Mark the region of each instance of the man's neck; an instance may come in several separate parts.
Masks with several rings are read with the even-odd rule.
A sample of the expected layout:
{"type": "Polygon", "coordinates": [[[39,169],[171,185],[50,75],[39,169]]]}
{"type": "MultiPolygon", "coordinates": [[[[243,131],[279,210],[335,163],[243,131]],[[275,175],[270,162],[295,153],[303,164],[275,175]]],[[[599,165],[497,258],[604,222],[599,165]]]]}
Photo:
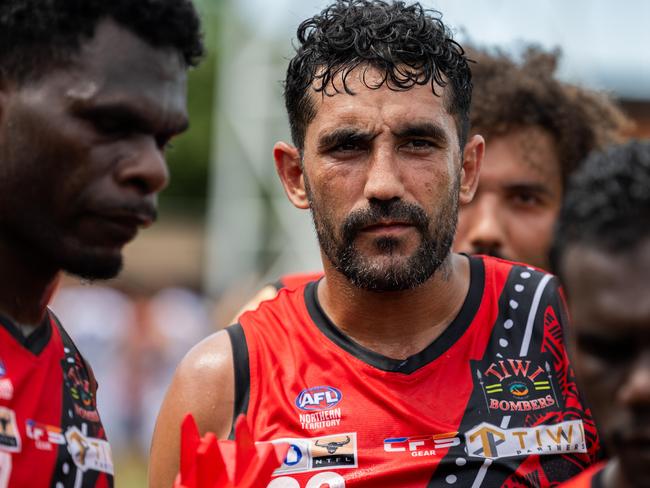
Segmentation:
{"type": "Polygon", "coordinates": [[[18,324],[22,324],[28,328],[40,326],[43,321],[49,301],[57,286],[59,275],[57,270],[38,265],[35,259],[31,259],[25,254],[16,252],[4,243],[0,242],[0,312],[18,324]]]}
{"type": "Polygon", "coordinates": [[[325,276],[318,287],[318,298],[325,312],[339,329],[359,344],[375,352],[394,359],[404,359],[421,351],[443,333],[457,315],[461,308],[469,289],[470,279],[469,260],[464,256],[451,254],[441,268],[424,284],[412,290],[396,292],[373,292],[361,289],[353,285],[326,260],[324,264],[325,276]]]}

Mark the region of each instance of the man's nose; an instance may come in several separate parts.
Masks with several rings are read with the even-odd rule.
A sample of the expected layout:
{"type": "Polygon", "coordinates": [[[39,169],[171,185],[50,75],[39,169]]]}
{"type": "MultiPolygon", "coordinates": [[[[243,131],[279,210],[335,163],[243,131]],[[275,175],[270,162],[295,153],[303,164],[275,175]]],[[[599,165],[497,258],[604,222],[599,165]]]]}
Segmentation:
{"type": "Polygon", "coordinates": [[[459,235],[457,241],[457,247],[459,251],[481,254],[492,254],[501,255],[506,239],[504,226],[501,220],[499,204],[496,196],[488,195],[480,195],[471,205],[462,208],[459,214],[459,228],[464,230],[463,235],[459,235]]]}
{"type": "Polygon", "coordinates": [[[129,153],[119,163],[116,176],[118,181],[121,185],[132,187],[137,190],[140,194],[145,195],[154,194],[159,192],[166,187],[169,181],[169,173],[165,158],[163,149],[160,148],[154,137],[143,136],[136,139],[132,142],[133,145],[129,153]]]}
{"type": "Polygon", "coordinates": [[[648,408],[650,405],[650,347],[646,347],[643,352],[634,363],[627,377],[619,391],[619,399],[624,405],[635,408],[640,407],[648,408]]]}
{"type": "Polygon", "coordinates": [[[400,199],[404,196],[405,190],[400,167],[398,159],[390,147],[373,149],[369,157],[364,194],[365,198],[369,200],[375,200],[386,201],[396,199],[400,199]]]}

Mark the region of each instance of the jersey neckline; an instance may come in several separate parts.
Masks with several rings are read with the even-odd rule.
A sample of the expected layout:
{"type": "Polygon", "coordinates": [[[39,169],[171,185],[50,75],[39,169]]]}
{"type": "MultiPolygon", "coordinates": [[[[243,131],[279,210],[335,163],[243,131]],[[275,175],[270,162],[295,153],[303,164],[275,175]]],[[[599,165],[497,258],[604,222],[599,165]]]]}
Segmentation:
{"type": "Polygon", "coordinates": [[[435,360],[455,344],[469,327],[480,306],[483,294],[485,282],[485,266],[483,260],[478,257],[468,256],[470,263],[470,284],[469,289],[459,313],[441,335],[421,351],[403,360],[391,358],[370,350],[357,343],[345,334],[332,322],[323,309],[318,299],[317,292],[317,287],[320,280],[308,283],[305,288],[304,295],[307,310],[312,320],[319,330],[330,340],[344,350],[371,366],[383,371],[410,374],[435,360]]]}
{"type": "Polygon", "coordinates": [[[24,348],[36,356],[40,355],[49,342],[52,334],[52,326],[50,320],[50,313],[48,309],[41,324],[32,333],[25,337],[17,325],[7,316],[0,314],[0,327],[2,327],[24,348]]]}

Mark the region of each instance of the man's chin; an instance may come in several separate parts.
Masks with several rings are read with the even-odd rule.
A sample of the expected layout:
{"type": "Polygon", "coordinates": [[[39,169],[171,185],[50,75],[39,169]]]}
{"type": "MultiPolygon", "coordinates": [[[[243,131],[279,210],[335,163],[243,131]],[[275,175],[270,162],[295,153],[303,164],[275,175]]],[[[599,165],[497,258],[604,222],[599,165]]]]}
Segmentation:
{"type": "Polygon", "coordinates": [[[109,251],[103,250],[86,250],[78,253],[73,256],[67,256],[61,263],[61,268],[66,272],[84,279],[93,280],[104,280],[113,278],[118,275],[122,268],[123,264],[123,259],[121,250],[113,250],[109,251]]]}

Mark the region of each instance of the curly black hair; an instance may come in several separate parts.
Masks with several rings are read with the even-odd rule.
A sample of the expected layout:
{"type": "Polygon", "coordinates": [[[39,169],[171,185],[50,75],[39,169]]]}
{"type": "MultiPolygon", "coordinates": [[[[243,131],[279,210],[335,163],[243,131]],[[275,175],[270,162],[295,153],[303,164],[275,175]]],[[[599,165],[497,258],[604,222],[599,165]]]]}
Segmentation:
{"type": "Polygon", "coordinates": [[[103,19],[110,18],[156,47],[170,47],[179,51],[187,66],[195,66],[203,55],[203,44],[199,18],[191,0],[0,0],[0,80],[14,80],[18,83],[39,78],[53,68],[66,63],[78,52],[83,41],[92,38],[98,23],[103,19]]]}
{"type": "Polygon", "coordinates": [[[468,57],[473,61],[472,72],[474,90],[470,117],[472,132],[485,136],[488,144],[491,138],[505,135],[515,130],[528,127],[539,127],[547,131],[554,140],[564,182],[590,152],[622,141],[632,125],[611,99],[602,93],[565,83],[556,79],[555,74],[561,52],[557,50],[547,51],[531,44],[526,49],[519,63],[502,51],[468,47],[468,57]]]}
{"type": "Polygon", "coordinates": [[[297,31],[298,48],[288,67],[284,93],[293,142],[299,149],[303,149],[306,128],[315,116],[315,108],[310,93],[312,89],[327,95],[336,94],[340,89],[332,82],[341,76],[344,91],[353,94],[345,81],[350,73],[359,66],[369,66],[384,73],[380,83],[365,84],[368,88],[376,89],[384,85],[395,91],[407,90],[416,85],[431,85],[434,95],[437,87],[451,86],[451,93],[445,97],[445,106],[449,113],[455,116],[462,148],[469,129],[469,110],[472,89],[471,74],[462,47],[453,40],[449,30],[441,20],[439,11],[424,9],[419,3],[407,4],[401,1],[365,0],[339,0],[324,9],[321,13],[301,23],[297,31]]]}
{"type": "Polygon", "coordinates": [[[553,246],[551,250],[551,261],[554,272],[561,275],[561,259],[569,246],[579,244],[614,253],[622,252],[632,248],[650,236],[650,141],[631,141],[623,145],[610,146],[607,150],[593,153],[570,178],[563,204],[556,226],[553,246]]]}

